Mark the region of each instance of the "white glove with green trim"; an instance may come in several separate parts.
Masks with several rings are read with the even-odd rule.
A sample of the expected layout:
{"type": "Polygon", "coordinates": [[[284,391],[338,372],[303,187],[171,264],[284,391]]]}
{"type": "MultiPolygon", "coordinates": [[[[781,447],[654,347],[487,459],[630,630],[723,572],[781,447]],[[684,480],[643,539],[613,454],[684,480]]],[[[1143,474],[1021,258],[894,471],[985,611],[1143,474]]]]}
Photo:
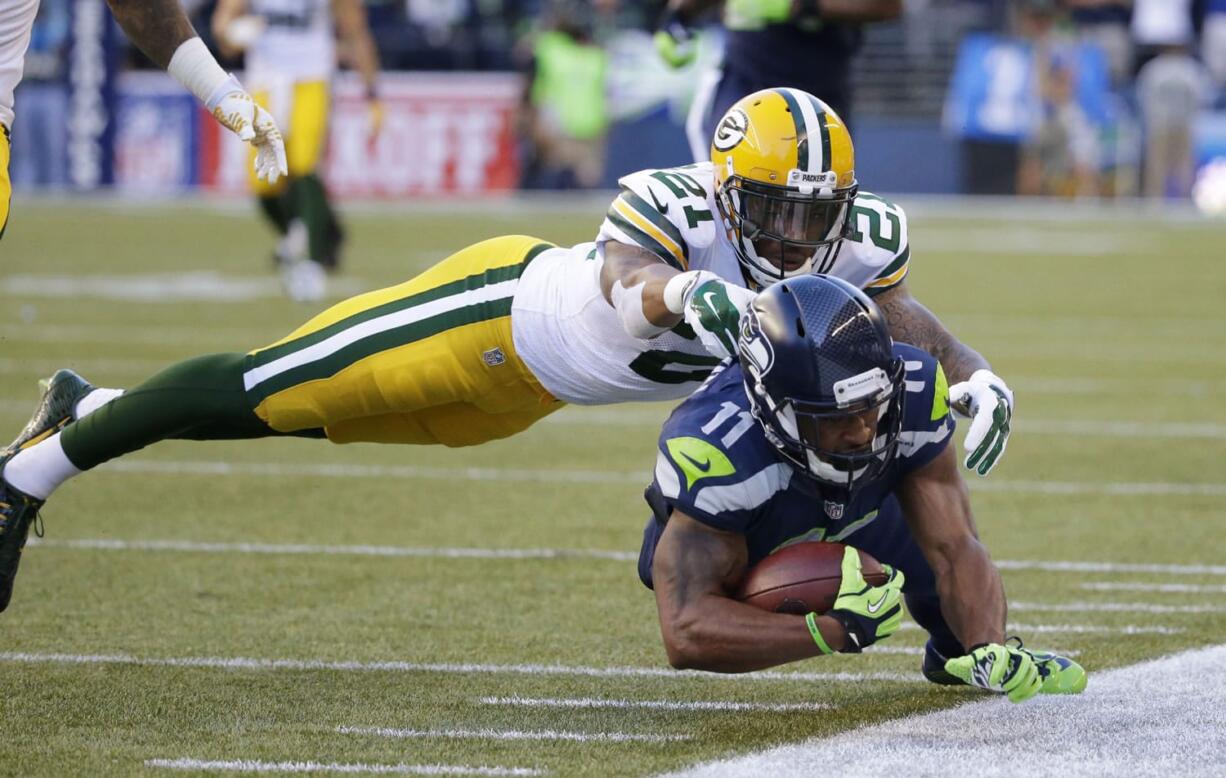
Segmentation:
{"type": "Polygon", "coordinates": [[[727,282],[710,271],[700,270],[681,273],[669,280],[664,291],[664,304],[671,312],[683,315],[685,323],[690,326],[710,353],[722,359],[736,354],[741,316],[756,296],[754,292],[727,282]]]}
{"type": "Polygon", "coordinates": [[[972,420],[963,444],[967,454],[964,464],[967,468],[974,470],[981,476],[986,476],[1004,454],[1009,434],[1014,403],[1013,393],[999,376],[986,369],[980,369],[971,374],[968,380],[949,386],[949,398],[951,407],[961,415],[972,420]]]}

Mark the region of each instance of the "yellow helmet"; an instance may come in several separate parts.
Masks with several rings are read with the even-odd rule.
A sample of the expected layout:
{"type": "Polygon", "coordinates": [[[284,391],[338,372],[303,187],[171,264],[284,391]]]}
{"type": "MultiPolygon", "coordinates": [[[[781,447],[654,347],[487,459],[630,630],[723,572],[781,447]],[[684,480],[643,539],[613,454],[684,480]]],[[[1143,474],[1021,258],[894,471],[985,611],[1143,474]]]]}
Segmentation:
{"type": "Polygon", "coordinates": [[[801,89],[775,88],[752,93],[733,105],[716,126],[711,149],[716,189],[716,201],[747,279],[763,287],[782,279],[813,272],[818,253],[831,250],[850,228],[849,211],[857,192],[852,139],[844,122],[826,103],[801,89]]]}

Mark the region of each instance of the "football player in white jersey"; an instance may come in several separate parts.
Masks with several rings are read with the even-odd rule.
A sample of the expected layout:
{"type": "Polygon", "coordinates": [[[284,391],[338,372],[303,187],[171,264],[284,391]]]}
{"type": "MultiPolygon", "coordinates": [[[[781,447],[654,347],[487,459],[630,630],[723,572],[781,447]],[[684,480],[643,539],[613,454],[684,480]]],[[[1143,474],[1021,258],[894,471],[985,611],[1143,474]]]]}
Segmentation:
{"type": "Polygon", "coordinates": [[[379,61],[362,0],[219,0],[211,22],[224,56],[245,52],[245,80],[258,101],[269,109],[284,132],[289,173],[285,179],[268,184],[252,177],[251,185],[263,214],[281,236],[274,254],[288,295],[296,300],[317,300],[325,294],[325,271],[337,268],[343,232],[318,171],[326,146],[328,121],[331,107],[331,82],[336,70],[338,46],[362,77],[370,107],[371,129],[376,133],[382,112],[375,92],[379,61]]]}
{"type": "MultiPolygon", "coordinates": [[[[152,60],[164,68],[202,101],[220,123],[254,146],[256,153],[254,168],[261,178],[274,181],[287,170],[284,145],[275,120],[255,102],[234,77],[223,71],[195,32],[177,0],[108,0],[112,13],[129,38],[152,60]]],[[[40,0],[6,0],[0,10],[0,238],[7,224],[11,194],[8,166],[10,149],[9,133],[14,113],[14,90],[21,79],[24,59],[40,0]]]]}
{"type": "Polygon", "coordinates": [[[712,163],[627,175],[595,241],[563,249],[529,236],[504,236],[464,248],[406,283],[356,296],[330,307],[275,344],[246,353],[213,354],[174,365],[128,391],[97,389],[66,369],[53,376],[28,427],[0,455],[0,611],[6,606],[28,528],[41,505],[63,481],[114,458],[167,438],[228,439],[291,435],[332,440],[468,446],[515,434],[568,403],[593,405],[687,397],[734,348],[741,315],[758,290],[784,278],[815,272],[834,274],[877,295],[898,338],[936,353],[956,382],[950,397],[981,411],[972,426],[971,462],[984,474],[1005,447],[1011,395],[976,353],[958,343],[924,308],[910,298],[902,284],[909,259],[905,215],[885,200],[857,192],[850,137],[838,117],[812,96],[793,90],[767,90],[746,97],[727,114],[714,138],[712,163]]]}

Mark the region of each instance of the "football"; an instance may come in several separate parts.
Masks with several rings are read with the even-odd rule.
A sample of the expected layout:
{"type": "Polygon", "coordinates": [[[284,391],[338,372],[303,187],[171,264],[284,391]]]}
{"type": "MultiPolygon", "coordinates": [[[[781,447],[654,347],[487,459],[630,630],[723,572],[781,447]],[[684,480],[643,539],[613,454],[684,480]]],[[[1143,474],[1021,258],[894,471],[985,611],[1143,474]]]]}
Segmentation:
{"type": "MultiPolygon", "coordinates": [[[[846,546],[839,543],[817,542],[804,542],[788,546],[771,554],[749,569],[738,586],[735,599],[769,611],[802,615],[811,612],[824,613],[832,608],[841,584],[841,564],[846,546]]],[[[880,563],[865,551],[859,551],[864,579],[872,586],[885,584],[887,577],[880,563]]]]}

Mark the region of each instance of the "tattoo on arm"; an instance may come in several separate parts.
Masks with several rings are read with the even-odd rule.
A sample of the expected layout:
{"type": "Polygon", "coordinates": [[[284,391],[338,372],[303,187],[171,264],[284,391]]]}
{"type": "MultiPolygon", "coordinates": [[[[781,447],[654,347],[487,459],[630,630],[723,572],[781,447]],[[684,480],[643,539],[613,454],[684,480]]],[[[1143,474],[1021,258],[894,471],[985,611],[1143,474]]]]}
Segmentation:
{"type": "Polygon", "coordinates": [[[958,340],[930,311],[911,296],[904,283],[874,298],[885,317],[892,337],[897,341],[911,344],[926,351],[937,358],[951,383],[965,380],[977,369],[990,369],[989,363],[976,351],[958,340]]]}
{"type": "Polygon", "coordinates": [[[134,43],[154,62],[163,69],[167,67],[174,53],[182,43],[197,35],[177,0],[108,0],[111,11],[129,39],[134,43]]]}

